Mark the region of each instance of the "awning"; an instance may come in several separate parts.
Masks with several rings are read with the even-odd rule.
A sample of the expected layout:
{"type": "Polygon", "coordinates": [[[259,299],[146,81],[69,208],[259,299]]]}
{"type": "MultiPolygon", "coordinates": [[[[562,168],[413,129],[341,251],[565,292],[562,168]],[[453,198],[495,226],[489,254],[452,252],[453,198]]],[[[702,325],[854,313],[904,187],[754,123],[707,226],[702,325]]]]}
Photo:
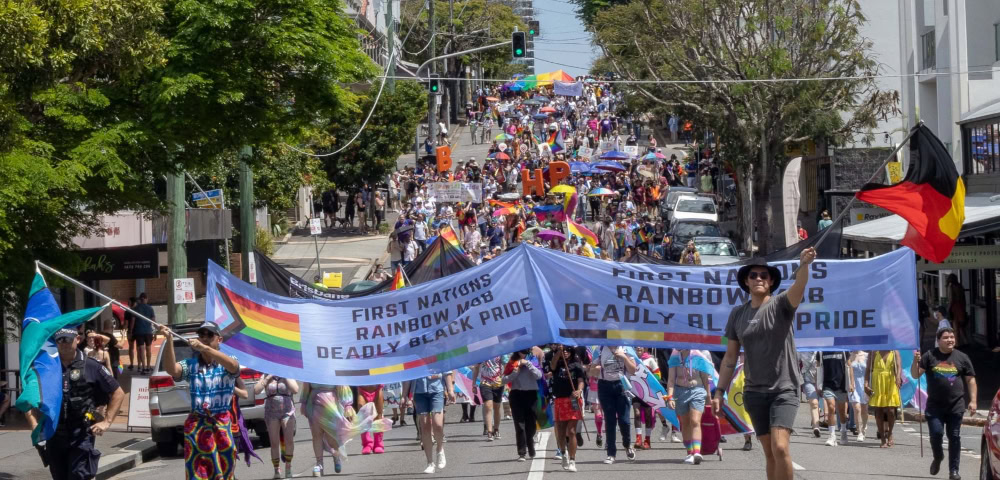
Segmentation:
{"type": "MultiPolygon", "coordinates": [[[[892,244],[899,244],[906,232],[907,222],[897,214],[847,227],[843,231],[843,240],[892,244]]],[[[965,200],[965,219],[959,238],[978,235],[995,230],[1000,229],[1000,201],[990,202],[990,195],[968,195],[965,200]]]]}
{"type": "Polygon", "coordinates": [[[997,102],[990,105],[988,105],[975,111],[969,112],[965,115],[964,114],[958,124],[964,124],[992,118],[1000,117],[1000,102],[997,102]]]}

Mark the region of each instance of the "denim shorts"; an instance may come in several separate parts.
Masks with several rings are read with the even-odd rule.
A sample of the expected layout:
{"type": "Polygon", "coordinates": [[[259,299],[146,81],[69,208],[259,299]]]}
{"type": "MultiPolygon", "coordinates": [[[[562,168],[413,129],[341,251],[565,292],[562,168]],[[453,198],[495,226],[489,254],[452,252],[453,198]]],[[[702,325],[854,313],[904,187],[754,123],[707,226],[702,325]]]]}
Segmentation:
{"type": "Polygon", "coordinates": [[[794,390],[783,390],[776,392],[764,392],[744,391],[743,398],[745,409],[750,417],[756,436],[769,435],[772,427],[779,427],[792,430],[800,401],[798,392],[794,390]]]}
{"type": "Polygon", "coordinates": [[[693,387],[691,388],[674,386],[675,413],[679,416],[687,415],[690,410],[695,410],[699,412],[704,412],[707,396],[706,390],[702,387],[693,387]]]}
{"type": "Polygon", "coordinates": [[[437,413],[443,412],[445,400],[444,392],[437,392],[435,393],[415,393],[413,396],[414,411],[416,414],[437,413]]]}
{"type": "Polygon", "coordinates": [[[848,400],[846,391],[836,391],[828,389],[823,389],[823,399],[835,399],[835,401],[839,403],[846,402],[848,400]]]}
{"type": "Polygon", "coordinates": [[[819,392],[818,392],[815,384],[809,383],[804,383],[802,386],[802,390],[807,400],[818,400],[819,396],[819,392]]]}

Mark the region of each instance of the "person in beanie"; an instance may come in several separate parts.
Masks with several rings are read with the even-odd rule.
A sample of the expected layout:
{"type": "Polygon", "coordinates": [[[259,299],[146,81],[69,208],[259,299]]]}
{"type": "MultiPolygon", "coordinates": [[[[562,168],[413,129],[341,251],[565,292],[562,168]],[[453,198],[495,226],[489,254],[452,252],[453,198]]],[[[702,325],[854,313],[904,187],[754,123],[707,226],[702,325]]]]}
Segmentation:
{"type": "Polygon", "coordinates": [[[765,453],[767,480],[789,480],[793,478],[793,464],[789,448],[789,440],[799,403],[799,389],[802,382],[794,339],[794,314],[803,298],[809,275],[809,265],[817,258],[814,247],[802,250],[799,269],[794,273],[794,282],[786,291],[775,295],[780,286],[781,278],[780,271],[759,258],[741,267],[736,274],[739,286],[751,296],[750,301],[733,309],[726,326],[727,350],[723,359],[719,382],[712,401],[714,411],[719,413],[723,396],[731,383],[741,348],[745,351],[745,366],[744,403],[754,429],[765,453]]]}

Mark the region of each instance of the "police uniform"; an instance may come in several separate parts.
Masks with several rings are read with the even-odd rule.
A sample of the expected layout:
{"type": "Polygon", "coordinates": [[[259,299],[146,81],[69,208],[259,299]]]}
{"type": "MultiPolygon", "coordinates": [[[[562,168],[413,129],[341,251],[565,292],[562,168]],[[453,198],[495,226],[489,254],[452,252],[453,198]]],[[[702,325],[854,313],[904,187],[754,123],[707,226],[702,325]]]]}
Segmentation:
{"type": "Polygon", "coordinates": [[[56,431],[46,444],[47,457],[51,474],[54,480],[84,480],[96,477],[100,453],[95,446],[95,437],[90,431],[90,426],[104,420],[98,418],[97,407],[108,405],[111,396],[120,386],[109,371],[96,360],[88,357],[78,350],[74,359],[68,366],[63,365],[63,397],[60,415],[56,431]]]}

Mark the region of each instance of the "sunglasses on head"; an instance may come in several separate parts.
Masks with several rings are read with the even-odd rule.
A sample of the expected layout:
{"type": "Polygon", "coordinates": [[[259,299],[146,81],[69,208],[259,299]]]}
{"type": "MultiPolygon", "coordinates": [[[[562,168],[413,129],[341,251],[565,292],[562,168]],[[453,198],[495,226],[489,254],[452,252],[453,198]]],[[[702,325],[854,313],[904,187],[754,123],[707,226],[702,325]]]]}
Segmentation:
{"type": "Polygon", "coordinates": [[[765,271],[766,272],[750,272],[748,276],[749,279],[754,280],[758,279],[763,280],[767,280],[771,277],[769,277],[769,273],[765,271]]]}

